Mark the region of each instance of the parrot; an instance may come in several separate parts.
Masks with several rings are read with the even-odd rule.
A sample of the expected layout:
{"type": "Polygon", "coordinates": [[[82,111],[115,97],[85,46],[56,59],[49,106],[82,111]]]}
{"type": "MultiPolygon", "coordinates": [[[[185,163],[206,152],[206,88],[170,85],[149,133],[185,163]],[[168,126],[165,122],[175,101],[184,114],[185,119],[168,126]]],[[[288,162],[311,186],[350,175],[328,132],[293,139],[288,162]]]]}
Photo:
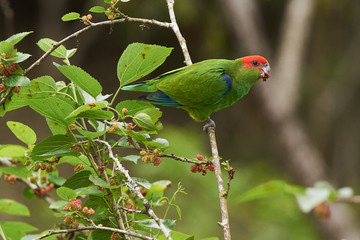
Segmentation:
{"type": "Polygon", "coordinates": [[[271,71],[269,62],[263,57],[258,55],[251,56],[247,56],[233,60],[223,59],[211,59],[205,60],[167,72],[153,79],[142,82],[137,84],[124,86],[121,90],[145,92],[149,94],[140,97],[140,100],[146,101],[155,104],[183,109],[196,121],[205,122],[204,131],[211,127],[215,127],[215,122],[209,117],[212,113],[228,107],[236,102],[246,95],[255,82],[261,79],[265,82],[270,76],[271,71]]]}

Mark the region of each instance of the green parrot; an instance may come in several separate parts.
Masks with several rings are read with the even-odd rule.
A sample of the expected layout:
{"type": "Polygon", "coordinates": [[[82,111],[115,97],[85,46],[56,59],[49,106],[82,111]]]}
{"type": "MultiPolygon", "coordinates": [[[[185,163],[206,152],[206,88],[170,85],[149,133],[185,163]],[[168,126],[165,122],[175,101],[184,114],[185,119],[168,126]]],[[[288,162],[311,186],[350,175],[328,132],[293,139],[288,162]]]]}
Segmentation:
{"type": "Polygon", "coordinates": [[[217,59],[206,60],[165,73],[154,79],[148,80],[143,83],[125,86],[121,89],[131,91],[149,92],[148,95],[140,97],[140,99],[155,104],[179,108],[184,109],[196,121],[206,121],[205,129],[211,126],[215,128],[215,123],[209,117],[212,113],[227,107],[233,104],[247,94],[255,82],[260,79],[266,81],[270,76],[270,66],[268,62],[264,57],[255,55],[256,56],[247,56],[233,60],[217,59]]]}

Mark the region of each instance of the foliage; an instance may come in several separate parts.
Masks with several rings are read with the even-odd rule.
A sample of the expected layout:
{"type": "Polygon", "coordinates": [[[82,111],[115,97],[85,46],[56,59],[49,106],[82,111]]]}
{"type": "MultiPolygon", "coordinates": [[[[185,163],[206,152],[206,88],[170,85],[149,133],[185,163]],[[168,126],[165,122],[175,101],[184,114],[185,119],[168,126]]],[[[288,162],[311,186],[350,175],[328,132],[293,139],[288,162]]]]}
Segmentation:
{"type": "MultiPolygon", "coordinates": [[[[11,111],[27,106],[45,118],[52,135],[40,141],[31,127],[17,121],[8,121],[7,126],[24,145],[0,145],[0,160],[8,165],[0,167],[0,173],[8,182],[13,184],[18,180],[28,184],[23,196],[28,200],[33,198],[46,199],[51,191],[56,192],[57,200],[48,204],[49,208],[56,212],[56,216],[63,219],[64,225],[59,225],[53,229],[79,229],[90,226],[90,232],[76,231],[75,235],[77,239],[106,239],[119,237],[118,229],[124,230],[128,235],[139,234],[140,238],[155,236],[159,239],[166,239],[166,231],[170,232],[172,238],[176,240],[195,239],[193,235],[182,233],[175,229],[176,219],[167,219],[169,209],[173,209],[181,220],[182,210],[175,202],[177,195],[186,193],[180,182],[171,198],[165,195],[172,183],[168,180],[158,180],[151,183],[148,179],[131,177],[121,164],[125,162],[134,165],[138,164],[138,160],[158,166],[164,157],[174,157],[174,159],[192,163],[192,172],[205,172],[212,169],[211,160],[198,155],[195,159],[187,159],[163,153],[170,146],[167,140],[156,136],[163,127],[160,121],[163,112],[149,103],[135,100],[125,100],[113,105],[122,87],[135,81],[149,74],[161,65],[171,53],[172,48],[140,43],[133,43],[128,46],[119,58],[116,71],[119,82],[118,87],[111,95],[104,94],[100,82],[80,67],[71,64],[70,59],[78,49],[68,49],[63,45],[49,38],[42,38],[37,44],[43,51],[63,60],[63,65],[54,63],[54,67],[69,80],[67,84],[50,76],[40,76],[31,80],[25,74],[32,69],[23,70],[19,64],[30,58],[30,54],[18,52],[15,45],[32,32],[25,32],[14,35],[0,43],[0,72],[2,80],[0,87],[0,97],[5,100],[0,109],[0,117],[11,111]],[[60,164],[73,165],[74,173],[68,180],[59,175],[56,167],[60,164]],[[158,222],[156,216],[152,215],[153,209],[165,206],[165,212],[158,222]]],[[[295,197],[304,213],[316,209],[319,215],[326,217],[326,204],[339,198],[348,198],[352,196],[352,190],[348,188],[337,191],[327,184],[316,184],[313,189],[289,184],[285,181],[275,180],[260,185],[238,196],[237,203],[263,198],[281,192],[295,197]]],[[[26,234],[36,231],[35,227],[23,222],[1,221],[0,226],[0,237],[12,239],[32,239],[46,236],[47,232],[33,235],[26,234]]],[[[28,216],[30,212],[26,206],[10,199],[0,199],[0,212],[15,215],[28,216]]],[[[109,20],[113,20],[124,17],[116,5],[119,1],[104,1],[110,6],[106,9],[101,6],[92,7],[90,11],[96,13],[105,13],[109,20]]],[[[80,20],[86,25],[91,25],[91,15],[80,17],[79,13],[72,12],[63,16],[62,21],[80,20]]],[[[207,238],[214,240],[218,238],[207,238]]]]}

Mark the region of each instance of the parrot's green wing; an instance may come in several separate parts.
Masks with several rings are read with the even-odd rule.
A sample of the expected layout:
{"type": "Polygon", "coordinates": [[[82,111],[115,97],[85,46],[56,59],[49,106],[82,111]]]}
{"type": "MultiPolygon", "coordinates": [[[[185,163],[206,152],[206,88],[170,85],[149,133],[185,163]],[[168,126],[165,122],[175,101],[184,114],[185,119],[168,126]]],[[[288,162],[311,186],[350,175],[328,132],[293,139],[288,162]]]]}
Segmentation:
{"type": "Polygon", "coordinates": [[[185,67],[176,71],[163,74],[158,80],[156,84],[157,91],[146,96],[146,100],[155,103],[168,106],[176,106],[180,107],[185,106],[198,108],[208,106],[215,104],[222,99],[231,88],[232,84],[232,80],[228,75],[224,73],[225,69],[234,61],[224,60],[208,60],[185,67]]]}

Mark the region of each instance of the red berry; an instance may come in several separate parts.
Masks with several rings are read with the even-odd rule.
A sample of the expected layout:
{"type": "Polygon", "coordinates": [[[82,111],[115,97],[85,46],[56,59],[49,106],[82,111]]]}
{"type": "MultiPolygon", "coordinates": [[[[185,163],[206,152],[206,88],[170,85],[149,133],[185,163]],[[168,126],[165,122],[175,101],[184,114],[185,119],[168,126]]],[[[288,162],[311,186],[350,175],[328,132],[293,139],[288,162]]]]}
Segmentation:
{"type": "Polygon", "coordinates": [[[207,173],[207,171],[206,170],[202,170],[202,174],[204,177],[207,173]]]}
{"type": "Polygon", "coordinates": [[[214,171],[215,169],[214,165],[213,164],[209,164],[207,167],[210,171],[214,171]]]}
{"type": "Polygon", "coordinates": [[[42,170],[44,170],[48,167],[44,164],[41,164],[40,169],[42,170]]]}
{"type": "Polygon", "coordinates": [[[142,190],[141,193],[143,196],[146,196],[147,192],[146,190],[142,190]]]}
{"type": "Polygon", "coordinates": [[[54,168],[50,165],[48,166],[47,166],[46,170],[49,174],[49,172],[53,172],[54,170],[54,168]]]}
{"type": "Polygon", "coordinates": [[[203,170],[203,166],[202,165],[198,165],[197,167],[197,171],[200,172],[203,170]]]}
{"type": "Polygon", "coordinates": [[[197,165],[192,165],[190,169],[192,173],[193,171],[193,173],[197,172],[197,165]]]}
{"type": "Polygon", "coordinates": [[[89,210],[88,207],[84,207],[82,210],[83,213],[86,214],[87,214],[89,210]]]}
{"type": "Polygon", "coordinates": [[[91,207],[88,211],[89,216],[90,215],[94,215],[95,213],[95,209],[94,211],[91,207]]]}
{"type": "Polygon", "coordinates": [[[45,195],[46,194],[46,190],[45,189],[41,189],[40,192],[41,195],[45,195]]]}
{"type": "Polygon", "coordinates": [[[16,93],[19,93],[20,91],[20,86],[15,86],[13,91],[16,93]]]}
{"type": "Polygon", "coordinates": [[[155,165],[153,166],[158,166],[161,162],[162,161],[160,157],[156,157],[153,164],[155,165]]]}
{"type": "Polygon", "coordinates": [[[201,161],[205,158],[201,155],[199,154],[198,154],[197,154],[196,158],[201,161]]]}

